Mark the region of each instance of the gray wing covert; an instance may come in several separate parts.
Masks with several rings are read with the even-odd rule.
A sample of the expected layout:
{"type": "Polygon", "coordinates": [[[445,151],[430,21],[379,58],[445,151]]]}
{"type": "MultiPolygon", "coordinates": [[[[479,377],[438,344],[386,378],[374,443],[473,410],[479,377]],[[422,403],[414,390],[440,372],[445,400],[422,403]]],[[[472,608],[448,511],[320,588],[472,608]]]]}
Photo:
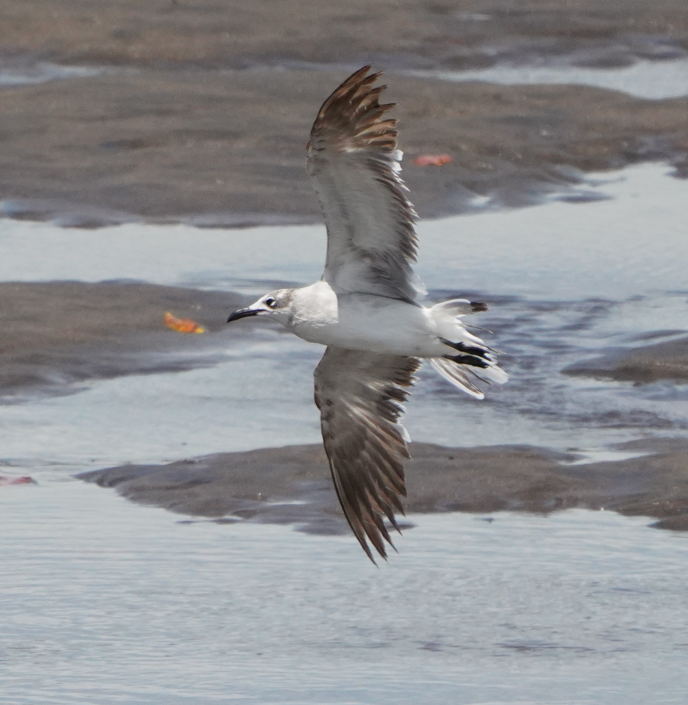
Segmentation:
{"type": "Polygon", "coordinates": [[[416,214],[406,195],[407,190],[399,175],[402,154],[397,148],[396,120],[384,116],[395,104],[380,104],[378,99],[385,86],[372,87],[379,74],[367,75],[371,67],[367,66],[352,75],[334,91],[321,108],[312,129],[308,150],[308,168],[324,214],[328,233],[327,259],[323,277],[337,293],[369,293],[410,301],[417,299],[418,288],[414,283],[412,264],[416,261],[417,242],[414,224],[416,214]]]}

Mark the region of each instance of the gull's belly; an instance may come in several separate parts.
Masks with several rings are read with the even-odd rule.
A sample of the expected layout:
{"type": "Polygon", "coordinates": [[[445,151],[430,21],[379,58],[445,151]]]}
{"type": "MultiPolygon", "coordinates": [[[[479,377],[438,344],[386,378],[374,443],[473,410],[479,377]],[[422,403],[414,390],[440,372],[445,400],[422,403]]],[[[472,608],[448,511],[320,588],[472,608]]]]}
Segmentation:
{"type": "Polygon", "coordinates": [[[444,354],[447,350],[437,337],[434,323],[428,314],[428,309],[402,302],[375,296],[352,294],[338,297],[336,311],[325,317],[295,322],[292,330],[303,339],[322,344],[374,352],[420,357],[430,357],[444,354]]]}

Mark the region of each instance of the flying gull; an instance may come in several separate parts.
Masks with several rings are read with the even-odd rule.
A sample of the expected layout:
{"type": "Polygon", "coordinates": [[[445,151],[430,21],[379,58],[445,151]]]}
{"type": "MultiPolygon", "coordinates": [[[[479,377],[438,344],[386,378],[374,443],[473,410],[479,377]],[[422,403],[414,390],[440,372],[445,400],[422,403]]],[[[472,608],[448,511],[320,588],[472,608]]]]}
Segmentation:
{"type": "Polygon", "coordinates": [[[478,400],[484,397],[475,379],[499,383],[507,381],[507,375],[496,363],[494,352],[462,324],[461,317],[488,307],[461,298],[426,307],[420,302],[426,290],[411,268],[417,255],[416,215],[399,174],[402,152],[397,149],[396,120],[385,117],[394,104],[378,103],[385,86],[374,86],[378,75],[365,66],[346,79],[322,105],[311,131],[306,166],[320,201],[327,227],[327,253],[323,278],[310,286],[272,291],[250,306],[231,313],[228,323],[250,316],[270,315],[303,340],[328,346],[315,371],[315,402],[320,411],[323,441],[336,491],[346,518],[366,554],[375,563],[368,539],[381,556],[386,559],[385,540],[393,547],[384,518],[399,532],[394,512],[403,513],[400,497],[405,496],[404,460],[410,457],[407,448],[408,434],[399,422],[413,377],[423,359],[428,359],[436,371],[452,384],[478,400]]]}

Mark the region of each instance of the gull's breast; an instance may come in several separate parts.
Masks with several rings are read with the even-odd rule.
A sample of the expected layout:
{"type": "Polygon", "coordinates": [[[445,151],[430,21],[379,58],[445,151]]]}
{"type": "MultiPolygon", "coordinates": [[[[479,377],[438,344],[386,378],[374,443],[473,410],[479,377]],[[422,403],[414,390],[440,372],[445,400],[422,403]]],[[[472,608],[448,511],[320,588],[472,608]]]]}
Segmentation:
{"type": "Polygon", "coordinates": [[[430,357],[442,354],[446,351],[437,336],[434,322],[425,308],[398,300],[367,294],[335,294],[324,281],[298,291],[305,293],[296,301],[296,309],[291,326],[294,333],[311,342],[367,351],[418,357],[430,357]]]}

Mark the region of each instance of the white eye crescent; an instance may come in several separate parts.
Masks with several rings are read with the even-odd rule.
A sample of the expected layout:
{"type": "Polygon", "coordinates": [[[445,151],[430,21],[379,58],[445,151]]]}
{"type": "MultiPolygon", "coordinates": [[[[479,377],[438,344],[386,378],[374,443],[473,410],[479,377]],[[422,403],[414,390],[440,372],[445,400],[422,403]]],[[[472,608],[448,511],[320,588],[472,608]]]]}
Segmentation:
{"type": "Polygon", "coordinates": [[[277,303],[276,299],[272,297],[268,297],[264,302],[267,307],[273,309],[274,309],[277,303]]]}

